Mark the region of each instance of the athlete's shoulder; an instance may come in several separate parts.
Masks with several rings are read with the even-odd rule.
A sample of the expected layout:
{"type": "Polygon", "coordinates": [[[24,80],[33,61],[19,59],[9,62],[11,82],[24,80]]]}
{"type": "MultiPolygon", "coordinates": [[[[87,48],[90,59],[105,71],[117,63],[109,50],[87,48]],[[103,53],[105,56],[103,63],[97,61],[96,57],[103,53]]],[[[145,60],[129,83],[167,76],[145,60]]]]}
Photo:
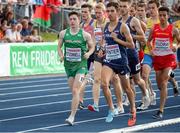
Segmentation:
{"type": "Polygon", "coordinates": [[[82,33],[85,40],[89,40],[87,39],[91,38],[91,34],[82,29],[82,33]]]}
{"type": "Polygon", "coordinates": [[[65,34],[67,30],[67,29],[60,31],[59,36],[59,38],[64,38],[65,34]]]}

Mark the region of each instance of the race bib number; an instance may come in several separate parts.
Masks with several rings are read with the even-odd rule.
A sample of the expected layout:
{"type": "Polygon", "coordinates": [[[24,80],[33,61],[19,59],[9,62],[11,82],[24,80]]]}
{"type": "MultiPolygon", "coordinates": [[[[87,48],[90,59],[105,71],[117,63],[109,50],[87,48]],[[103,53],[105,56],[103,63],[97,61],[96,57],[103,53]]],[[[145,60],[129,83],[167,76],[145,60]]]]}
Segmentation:
{"type": "Polygon", "coordinates": [[[167,38],[156,38],[155,41],[155,48],[161,50],[165,50],[169,48],[170,44],[169,39],[167,38]]]}
{"type": "Polygon", "coordinates": [[[67,61],[76,62],[80,62],[81,60],[81,49],[79,48],[66,48],[66,59],[67,61]]]}
{"type": "Polygon", "coordinates": [[[136,66],[136,71],[140,70],[141,68],[141,66],[139,62],[136,66]]]}
{"type": "Polygon", "coordinates": [[[115,60],[121,58],[121,55],[118,44],[114,45],[112,45],[106,46],[106,59],[109,60],[115,60]]]}
{"type": "Polygon", "coordinates": [[[102,32],[101,28],[95,28],[94,30],[96,43],[97,43],[102,40],[103,33],[102,32]]]}

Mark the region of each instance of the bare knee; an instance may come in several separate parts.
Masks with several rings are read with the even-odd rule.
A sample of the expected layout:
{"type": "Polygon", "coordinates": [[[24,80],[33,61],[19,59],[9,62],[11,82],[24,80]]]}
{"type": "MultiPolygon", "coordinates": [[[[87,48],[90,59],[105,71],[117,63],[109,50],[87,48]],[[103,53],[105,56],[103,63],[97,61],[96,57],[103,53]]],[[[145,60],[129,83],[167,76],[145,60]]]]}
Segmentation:
{"type": "Polygon", "coordinates": [[[101,79],[99,78],[95,78],[94,80],[94,84],[100,84],[101,83],[101,79]]]}
{"type": "Polygon", "coordinates": [[[72,93],[73,96],[78,96],[80,91],[76,88],[73,88],[72,93]]]}

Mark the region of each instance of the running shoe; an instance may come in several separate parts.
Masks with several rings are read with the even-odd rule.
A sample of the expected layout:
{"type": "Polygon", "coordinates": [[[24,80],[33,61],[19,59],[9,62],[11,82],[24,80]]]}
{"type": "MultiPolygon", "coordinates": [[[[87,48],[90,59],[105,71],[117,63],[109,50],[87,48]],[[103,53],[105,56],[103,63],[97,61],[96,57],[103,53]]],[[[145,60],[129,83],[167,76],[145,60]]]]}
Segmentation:
{"type": "Polygon", "coordinates": [[[179,93],[178,82],[177,84],[173,89],[174,95],[175,97],[179,95],[179,93]]]}
{"type": "Polygon", "coordinates": [[[95,104],[91,105],[90,103],[88,106],[88,108],[89,110],[95,112],[99,112],[99,107],[95,104]]]}
{"type": "Polygon", "coordinates": [[[151,101],[150,105],[156,105],[156,93],[154,91],[152,96],[151,94],[151,101]]]}
{"type": "Polygon", "coordinates": [[[115,110],[111,111],[112,110],[109,110],[108,115],[109,116],[107,116],[105,121],[109,123],[113,121],[113,117],[115,116],[115,110]]]}
{"type": "Polygon", "coordinates": [[[118,115],[124,113],[124,107],[122,106],[123,107],[119,107],[115,108],[115,115],[118,115]]]}
{"type": "Polygon", "coordinates": [[[130,116],[128,120],[128,126],[134,126],[136,123],[136,112],[132,112],[131,111],[130,116]]]}
{"type": "Polygon", "coordinates": [[[129,100],[126,93],[125,95],[124,93],[123,98],[123,105],[127,106],[131,103],[129,103],[129,100]]]}
{"type": "Polygon", "coordinates": [[[74,120],[72,120],[69,118],[64,121],[69,125],[72,126],[74,125],[74,120]]]}
{"type": "Polygon", "coordinates": [[[83,110],[85,106],[84,107],[83,102],[80,101],[78,107],[80,110],[83,110]]]}
{"type": "Polygon", "coordinates": [[[148,107],[150,104],[150,98],[147,96],[143,96],[142,99],[144,104],[144,108],[148,108],[148,107]]]}
{"type": "Polygon", "coordinates": [[[159,109],[156,113],[156,115],[155,113],[152,117],[155,119],[162,119],[163,117],[163,111],[162,113],[159,109]]]}

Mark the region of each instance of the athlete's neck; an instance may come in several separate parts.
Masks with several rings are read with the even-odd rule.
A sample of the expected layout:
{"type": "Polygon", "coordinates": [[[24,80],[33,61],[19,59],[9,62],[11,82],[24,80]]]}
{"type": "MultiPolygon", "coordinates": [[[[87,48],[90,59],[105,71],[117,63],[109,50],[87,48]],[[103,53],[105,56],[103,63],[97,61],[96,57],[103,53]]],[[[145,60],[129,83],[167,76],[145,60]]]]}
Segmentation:
{"type": "Polygon", "coordinates": [[[122,15],[122,22],[124,22],[125,23],[129,17],[130,16],[128,12],[126,15],[122,15]]]}
{"type": "Polygon", "coordinates": [[[89,24],[92,18],[90,17],[91,18],[86,18],[88,19],[84,20],[84,24],[86,25],[90,25],[89,24]]]}
{"type": "Polygon", "coordinates": [[[80,28],[78,27],[71,27],[70,30],[71,34],[77,34],[78,33],[80,28]]]}
{"type": "Polygon", "coordinates": [[[165,29],[168,25],[170,23],[167,22],[163,22],[165,23],[160,23],[160,27],[163,29],[165,29]]]}
{"type": "Polygon", "coordinates": [[[104,22],[105,18],[103,16],[101,19],[97,19],[97,25],[102,25],[104,22]]]}
{"type": "Polygon", "coordinates": [[[159,14],[152,16],[151,15],[151,19],[154,21],[155,21],[159,20],[158,15],[159,14]]]}
{"type": "Polygon", "coordinates": [[[111,27],[115,27],[116,26],[118,22],[118,17],[116,20],[112,21],[110,21],[110,25],[111,27]]]}

